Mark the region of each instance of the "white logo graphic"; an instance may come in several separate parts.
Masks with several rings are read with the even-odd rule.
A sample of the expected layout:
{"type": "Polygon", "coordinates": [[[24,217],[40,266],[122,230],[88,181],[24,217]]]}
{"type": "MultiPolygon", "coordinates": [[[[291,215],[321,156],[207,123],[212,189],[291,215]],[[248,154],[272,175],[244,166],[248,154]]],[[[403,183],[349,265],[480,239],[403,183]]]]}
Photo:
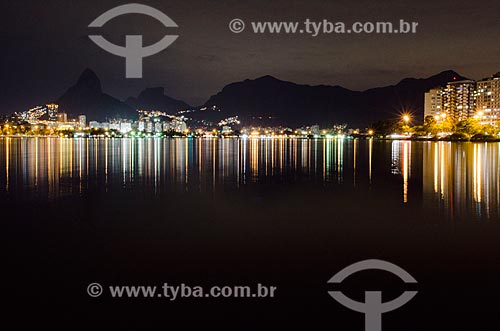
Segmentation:
{"type": "MultiPolygon", "coordinates": [[[[165,35],[159,42],[143,48],[143,42],[142,35],[127,35],[125,47],[116,45],[110,42],[100,35],[90,35],[89,38],[100,47],[110,53],[126,59],[126,78],[142,78],[142,70],[143,58],[151,56],[160,52],[172,44],[178,37],[177,35],[165,35]]],[[[89,26],[93,28],[97,27],[101,27],[110,20],[116,17],[127,14],[142,14],[150,16],[158,20],[166,27],[178,27],[176,23],[166,15],[160,11],[152,7],[140,4],[128,4],[116,7],[104,13],[92,22],[89,26]]]]}
{"type": "MultiPolygon", "coordinates": [[[[409,302],[417,293],[417,291],[406,291],[400,297],[388,302],[382,302],[382,292],[378,291],[369,291],[365,292],[365,302],[358,302],[351,299],[338,291],[330,291],[329,294],[338,302],[350,309],[365,314],[365,331],[382,331],[382,314],[395,310],[409,302]]],[[[357,272],[367,270],[381,270],[390,272],[396,275],[406,283],[410,284],[418,283],[410,274],[396,265],[385,261],[377,260],[366,260],[349,266],[342,270],[330,279],[327,283],[335,283],[339,284],[351,275],[357,272]]]]}

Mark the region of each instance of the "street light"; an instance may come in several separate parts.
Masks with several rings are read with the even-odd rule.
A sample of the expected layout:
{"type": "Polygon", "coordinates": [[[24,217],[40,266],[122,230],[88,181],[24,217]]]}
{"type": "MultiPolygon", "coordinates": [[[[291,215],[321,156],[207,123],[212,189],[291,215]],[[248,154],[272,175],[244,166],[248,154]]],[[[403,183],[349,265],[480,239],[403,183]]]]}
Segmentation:
{"type": "Polygon", "coordinates": [[[411,119],[410,115],[406,114],[404,114],[402,118],[405,123],[407,124],[409,123],[411,119]]]}

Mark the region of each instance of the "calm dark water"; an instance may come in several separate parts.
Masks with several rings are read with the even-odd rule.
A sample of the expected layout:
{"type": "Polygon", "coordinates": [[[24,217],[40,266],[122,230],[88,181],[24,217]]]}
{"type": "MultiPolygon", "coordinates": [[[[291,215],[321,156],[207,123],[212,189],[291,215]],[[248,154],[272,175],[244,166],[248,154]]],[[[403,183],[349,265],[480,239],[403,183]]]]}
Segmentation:
{"type": "MultiPolygon", "coordinates": [[[[417,279],[419,294],[406,306],[385,316],[383,330],[489,330],[499,323],[498,298],[500,291],[500,144],[355,140],[347,139],[315,140],[215,139],[100,139],[0,138],[0,192],[3,230],[0,235],[6,252],[4,275],[14,292],[10,312],[22,324],[27,314],[41,323],[97,324],[140,329],[152,324],[215,327],[223,329],[330,328],[342,330],[363,330],[363,315],[344,308],[328,296],[327,279],[351,263],[374,258],[387,260],[401,266],[417,279]],[[278,298],[265,300],[247,299],[191,300],[168,302],[164,300],[89,298],[85,287],[93,281],[109,285],[160,285],[164,282],[209,285],[230,285],[263,283],[278,286],[278,298]]],[[[368,277],[355,278],[344,286],[345,292],[362,301],[365,290],[382,288],[389,297],[397,297],[407,287],[391,275],[368,273],[368,277]]]]}
{"type": "Polygon", "coordinates": [[[247,187],[274,184],[315,186],[335,191],[337,195],[368,192],[390,194],[392,201],[421,207],[431,214],[438,213],[447,219],[480,220],[494,220],[499,218],[500,202],[499,168],[500,164],[500,143],[460,143],[438,142],[374,141],[343,139],[333,140],[193,139],[156,139],[142,140],[120,139],[4,139],[0,141],[0,186],[2,197],[8,200],[47,201],[76,196],[83,197],[94,192],[105,192],[111,196],[125,192],[148,195],[199,193],[208,194],[229,192],[247,187]]]}

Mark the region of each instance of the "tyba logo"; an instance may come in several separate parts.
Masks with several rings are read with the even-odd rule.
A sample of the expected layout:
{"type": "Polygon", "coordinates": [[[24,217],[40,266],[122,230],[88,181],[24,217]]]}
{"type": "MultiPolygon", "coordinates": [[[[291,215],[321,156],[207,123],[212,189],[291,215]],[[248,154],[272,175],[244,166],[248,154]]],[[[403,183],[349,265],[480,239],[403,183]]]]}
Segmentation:
{"type": "MultiPolygon", "coordinates": [[[[161,40],[154,44],[143,48],[143,42],[142,35],[127,35],[126,40],[125,47],[116,45],[110,42],[100,35],[89,35],[89,38],[100,47],[110,53],[125,58],[126,62],[126,78],[142,78],[143,70],[143,58],[151,56],[160,52],[172,44],[178,37],[177,35],[165,35],[161,40]]],[[[178,27],[176,23],[166,15],[160,11],[152,7],[140,4],[128,4],[116,7],[104,13],[92,22],[89,26],[92,28],[101,27],[109,21],[119,16],[129,14],[141,14],[153,17],[162,23],[166,27],[178,27]]]]}
{"type": "MultiPolygon", "coordinates": [[[[365,302],[359,302],[351,299],[339,291],[330,291],[329,294],[338,302],[350,309],[365,314],[365,331],[382,331],[382,314],[398,309],[410,301],[417,293],[416,291],[407,291],[397,298],[388,302],[382,302],[382,292],[378,291],[369,291],[365,292],[365,302]]],[[[371,270],[383,270],[394,274],[403,280],[407,284],[414,284],[418,282],[407,272],[394,264],[385,261],[377,260],[365,260],[351,265],[340,271],[327,282],[332,283],[339,284],[351,275],[360,271],[371,270]]]]}

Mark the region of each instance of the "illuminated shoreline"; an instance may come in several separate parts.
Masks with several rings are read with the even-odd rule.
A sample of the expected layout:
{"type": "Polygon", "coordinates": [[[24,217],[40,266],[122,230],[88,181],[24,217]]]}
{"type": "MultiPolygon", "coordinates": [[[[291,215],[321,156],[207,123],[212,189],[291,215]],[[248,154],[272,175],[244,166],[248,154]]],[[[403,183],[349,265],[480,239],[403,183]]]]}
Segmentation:
{"type": "Polygon", "coordinates": [[[439,138],[433,137],[413,137],[400,135],[382,136],[355,136],[343,135],[321,136],[274,136],[258,135],[224,136],[188,136],[174,135],[158,136],[154,135],[148,136],[122,136],[118,135],[114,136],[97,135],[93,136],[78,136],[42,135],[0,135],[0,138],[19,139],[36,139],[40,138],[49,139],[135,139],[139,140],[148,139],[238,139],[242,140],[251,139],[280,140],[284,139],[317,140],[335,140],[339,139],[344,140],[370,140],[393,141],[422,141],[437,142],[441,141],[446,142],[488,142],[495,143],[500,142],[500,137],[495,137],[459,139],[448,137],[439,138]]]}

